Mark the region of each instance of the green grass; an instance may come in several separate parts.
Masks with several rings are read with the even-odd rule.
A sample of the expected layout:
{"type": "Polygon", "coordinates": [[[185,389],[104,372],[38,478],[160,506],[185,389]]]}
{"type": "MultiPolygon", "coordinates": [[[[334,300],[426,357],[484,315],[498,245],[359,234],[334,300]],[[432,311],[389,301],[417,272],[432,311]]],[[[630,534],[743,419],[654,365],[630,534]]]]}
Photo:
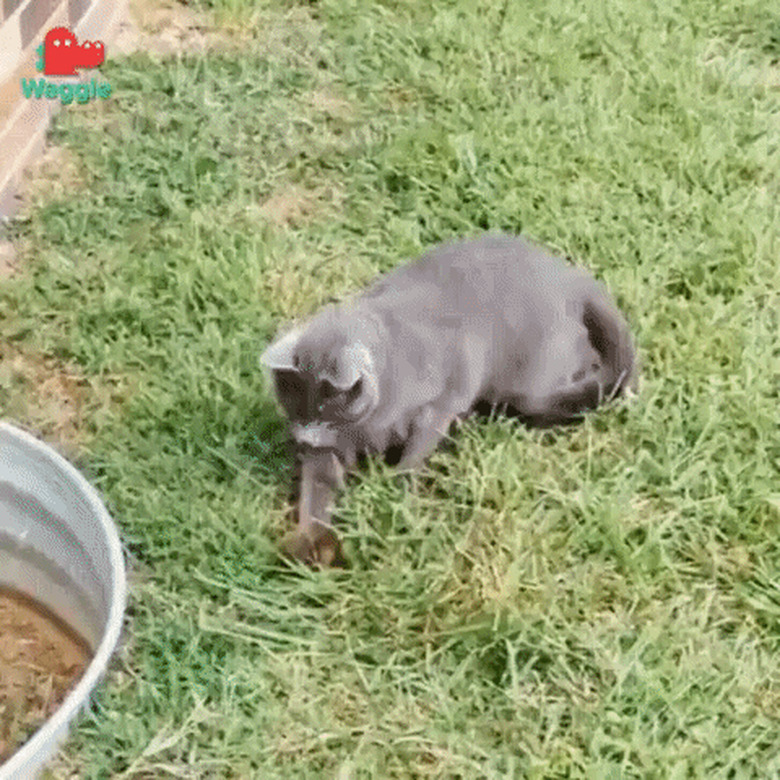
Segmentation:
{"type": "MultiPolygon", "coordinates": [[[[1,287],[1,339],[78,368],[88,392],[105,400],[86,403],[84,469],[104,495],[132,557],[126,641],[91,713],[81,721],[56,770],[90,778],[763,778],[780,776],[780,450],[778,446],[780,93],[777,88],[778,20],[768,2],[522,3],[325,0],[315,3],[202,2],[256,30],[239,51],[158,62],[138,53],[103,69],[114,90],[109,102],[62,111],[54,137],[78,158],[85,182],[66,198],[43,201],[10,228],[24,248],[25,272],[1,287]],[[256,361],[275,329],[444,239],[487,229],[522,231],[575,257],[608,283],[633,323],[643,362],[642,392],[636,403],[598,413],[573,430],[541,433],[501,419],[464,424],[453,450],[437,453],[425,473],[403,478],[376,464],[352,481],[338,508],[352,569],[317,574],[281,564],[275,550],[287,523],[288,464],[284,428],[256,361]],[[286,224],[261,205],[291,191],[305,194],[309,210],[286,224]],[[106,386],[125,388],[105,402],[106,386]]],[[[18,386],[5,384],[0,395],[5,408],[19,408],[18,386]]]]}

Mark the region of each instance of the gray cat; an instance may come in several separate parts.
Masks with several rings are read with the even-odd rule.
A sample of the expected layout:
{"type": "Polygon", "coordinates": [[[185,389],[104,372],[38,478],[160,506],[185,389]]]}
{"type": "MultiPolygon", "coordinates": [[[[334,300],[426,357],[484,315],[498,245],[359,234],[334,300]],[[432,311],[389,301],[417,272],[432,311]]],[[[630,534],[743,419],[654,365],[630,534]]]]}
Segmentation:
{"type": "Polygon", "coordinates": [[[276,393],[288,417],[301,468],[297,529],[284,544],[289,555],[308,562],[331,565],[343,562],[340,544],[330,522],[333,498],[360,454],[400,453],[399,467],[410,468],[420,465],[445,436],[451,424],[472,412],[477,405],[510,410],[536,426],[567,423],[636,385],[635,354],[626,322],[602,286],[585,271],[571,267],[523,238],[500,235],[487,235],[434,248],[415,263],[396,269],[351,302],[327,306],[305,324],[292,329],[267,348],[260,361],[272,370],[276,393]]]}

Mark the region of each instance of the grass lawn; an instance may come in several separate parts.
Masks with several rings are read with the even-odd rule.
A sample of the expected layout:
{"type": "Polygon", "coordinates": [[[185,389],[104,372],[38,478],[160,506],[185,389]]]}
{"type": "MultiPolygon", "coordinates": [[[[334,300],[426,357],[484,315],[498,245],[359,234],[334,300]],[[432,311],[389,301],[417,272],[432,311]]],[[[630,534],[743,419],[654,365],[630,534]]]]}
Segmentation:
{"type": "Polygon", "coordinates": [[[9,226],[24,269],[0,285],[0,411],[66,444],[107,501],[130,555],[131,583],[125,642],[91,712],[82,719],[51,775],[56,778],[707,778],[780,778],[780,438],[778,434],[780,242],[780,18],[768,0],[681,3],[326,0],[317,3],[212,0],[196,10],[230,33],[213,53],[111,58],[101,72],[114,88],[110,99],[62,110],[54,133],[68,181],[38,192],[26,214],[9,226]],[[276,545],[288,525],[289,464],[284,428],[257,360],[276,329],[445,239],[487,230],[521,231],[576,258],[608,283],[633,325],[644,366],[640,398],[591,416],[575,429],[542,433],[503,419],[471,421],[425,471],[412,478],[375,463],[350,483],[337,512],[353,568],[319,574],[280,563],[276,545]]]}

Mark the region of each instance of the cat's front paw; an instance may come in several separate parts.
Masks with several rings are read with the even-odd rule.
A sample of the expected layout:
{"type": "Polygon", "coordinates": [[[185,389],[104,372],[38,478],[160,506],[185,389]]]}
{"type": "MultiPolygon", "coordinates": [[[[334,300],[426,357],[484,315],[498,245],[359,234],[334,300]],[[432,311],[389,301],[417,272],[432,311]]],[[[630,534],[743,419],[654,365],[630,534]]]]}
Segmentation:
{"type": "Polygon", "coordinates": [[[319,527],[315,530],[299,527],[285,536],[282,542],[282,549],[285,555],[313,567],[324,568],[338,567],[343,569],[348,564],[344,555],[341,543],[334,529],[319,527]]]}

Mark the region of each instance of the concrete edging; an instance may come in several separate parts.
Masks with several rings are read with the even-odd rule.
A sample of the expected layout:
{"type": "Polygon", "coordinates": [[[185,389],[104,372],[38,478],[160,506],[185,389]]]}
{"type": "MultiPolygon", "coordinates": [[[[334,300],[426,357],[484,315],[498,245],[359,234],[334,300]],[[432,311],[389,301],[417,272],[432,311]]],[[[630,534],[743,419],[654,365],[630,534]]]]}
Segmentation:
{"type": "Polygon", "coordinates": [[[46,133],[52,118],[60,109],[60,101],[45,99],[25,99],[21,92],[20,79],[41,76],[35,69],[36,47],[42,42],[46,31],[53,27],[60,25],[70,28],[80,40],[111,40],[129,0],[0,0],[0,221],[11,217],[20,206],[17,192],[25,168],[44,148],[46,133]]]}

